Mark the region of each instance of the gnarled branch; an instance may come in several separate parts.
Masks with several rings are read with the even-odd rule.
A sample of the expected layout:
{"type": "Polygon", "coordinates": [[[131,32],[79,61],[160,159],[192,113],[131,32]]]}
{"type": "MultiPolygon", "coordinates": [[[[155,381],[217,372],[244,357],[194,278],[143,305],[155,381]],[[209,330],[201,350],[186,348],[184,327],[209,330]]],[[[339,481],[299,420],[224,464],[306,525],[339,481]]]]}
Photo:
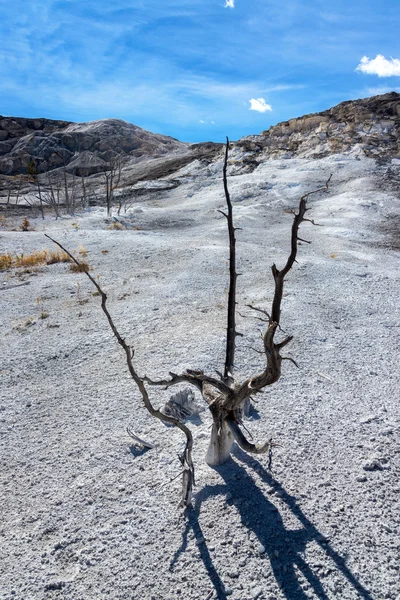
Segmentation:
{"type": "Polygon", "coordinates": [[[271,439],[263,444],[256,444],[249,442],[240,429],[239,425],[236,421],[232,420],[227,420],[227,423],[232,434],[235,440],[240,447],[245,451],[249,453],[256,454],[264,454],[268,452],[271,448],[277,446],[271,439]]]}
{"type": "Polygon", "coordinates": [[[151,402],[143,380],[137,373],[133,365],[134,350],[127,344],[120,334],[109,312],[106,304],[107,300],[107,296],[96,280],[70,252],[58,242],[46,234],[44,235],[54,243],[69,256],[74,263],[78,265],[87,276],[101,296],[101,307],[107,318],[110,327],[119,344],[123,349],[125,353],[128,369],[132,378],[141,394],[143,401],[145,407],[151,415],[162,421],[167,422],[179,428],[186,435],[186,444],[183,453],[179,458],[184,468],[182,486],[182,504],[188,507],[191,503],[192,488],[195,483],[194,472],[194,466],[192,460],[192,456],[193,438],[190,429],[178,420],[173,417],[165,415],[160,411],[154,408],[151,402]]]}
{"type": "Polygon", "coordinates": [[[142,379],[151,386],[163,386],[167,389],[172,386],[185,382],[194,385],[202,394],[204,384],[207,383],[221,392],[226,394],[230,394],[231,390],[224,382],[204,374],[204,373],[187,370],[185,373],[178,375],[174,373],[170,372],[171,379],[159,380],[155,381],[146,376],[142,379]]]}
{"type": "Polygon", "coordinates": [[[292,340],[292,336],[287,337],[279,343],[274,342],[276,330],[280,327],[280,315],[285,277],[292,267],[296,260],[299,237],[298,233],[300,225],[305,219],[305,215],[307,211],[307,200],[310,195],[327,189],[332,176],[331,174],[325,185],[318,189],[307,193],[302,196],[299,202],[298,213],[295,212],[291,232],[291,251],[284,267],[279,271],[274,263],[271,268],[274,279],[275,285],[271,314],[264,310],[250,305],[246,305],[253,310],[269,317],[269,324],[263,336],[264,350],[267,361],[266,369],[261,373],[248,379],[240,385],[235,386],[234,395],[223,399],[221,408],[225,415],[240,408],[243,402],[253,394],[260,392],[264,388],[274,383],[280,378],[282,358],[279,352],[292,340]]]}

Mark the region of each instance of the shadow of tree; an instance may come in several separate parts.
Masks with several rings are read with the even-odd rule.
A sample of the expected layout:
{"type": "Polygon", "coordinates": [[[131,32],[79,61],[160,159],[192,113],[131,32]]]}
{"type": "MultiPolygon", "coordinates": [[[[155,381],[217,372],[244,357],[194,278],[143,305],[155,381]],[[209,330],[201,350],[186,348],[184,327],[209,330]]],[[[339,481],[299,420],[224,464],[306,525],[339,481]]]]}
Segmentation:
{"type": "Polygon", "coordinates": [[[298,571],[302,574],[316,597],[322,600],[330,600],[319,577],[311,568],[302,555],[308,543],[316,542],[362,600],[373,600],[373,596],[358,580],[347,566],[344,558],[338,554],[303,512],[293,496],[287,493],[281,484],[256,460],[237,448],[234,457],[244,463],[275,491],[301,524],[300,528],[296,530],[286,528],[279,512],[275,506],[262,492],[243,466],[233,459],[226,464],[216,469],[225,483],[204,487],[196,497],[195,507],[186,512],[186,527],[183,532],[181,545],[176,551],[170,563],[170,571],[187,548],[189,532],[193,531],[204,566],[214,588],[207,598],[227,599],[228,593],[219,573],[213,563],[199,520],[199,516],[202,502],[213,496],[231,494],[242,523],[258,540],[261,552],[260,560],[268,558],[277,583],[287,600],[305,600],[309,598],[299,580],[298,571]]]}
{"type": "Polygon", "coordinates": [[[149,448],[141,446],[137,446],[133,444],[129,447],[130,454],[131,453],[135,458],[143,455],[150,450],[149,449],[149,448]]]}

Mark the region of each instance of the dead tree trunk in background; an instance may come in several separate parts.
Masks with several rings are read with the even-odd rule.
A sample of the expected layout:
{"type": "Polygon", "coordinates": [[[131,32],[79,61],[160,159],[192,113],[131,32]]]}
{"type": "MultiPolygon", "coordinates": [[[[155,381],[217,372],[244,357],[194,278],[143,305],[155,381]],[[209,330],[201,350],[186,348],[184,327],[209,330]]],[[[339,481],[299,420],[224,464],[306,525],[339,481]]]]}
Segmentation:
{"type": "Polygon", "coordinates": [[[44,220],[44,216],[43,201],[41,187],[40,180],[40,176],[38,175],[36,179],[38,191],[39,207],[42,219],[44,220]]]}
{"type": "Polygon", "coordinates": [[[70,210],[69,191],[68,187],[67,174],[65,166],[63,168],[64,194],[65,208],[67,214],[71,214],[70,210]]]}
{"type": "Polygon", "coordinates": [[[114,191],[119,184],[121,176],[122,168],[122,163],[119,157],[112,160],[110,163],[109,169],[104,173],[105,181],[106,200],[107,212],[107,216],[110,217],[112,216],[112,210],[114,198],[114,191]]]}
{"type": "Polygon", "coordinates": [[[88,207],[87,193],[86,189],[85,178],[82,174],[81,176],[82,194],[82,208],[84,209],[88,207]]]}

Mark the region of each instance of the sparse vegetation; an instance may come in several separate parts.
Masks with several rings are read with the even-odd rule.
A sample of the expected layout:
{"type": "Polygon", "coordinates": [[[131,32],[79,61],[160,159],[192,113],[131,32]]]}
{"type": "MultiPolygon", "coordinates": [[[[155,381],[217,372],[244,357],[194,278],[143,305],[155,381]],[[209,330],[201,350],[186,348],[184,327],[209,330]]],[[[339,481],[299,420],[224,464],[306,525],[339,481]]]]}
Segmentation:
{"type": "Polygon", "coordinates": [[[126,228],[119,222],[115,221],[115,222],[108,226],[107,229],[110,230],[125,230],[126,228]]]}
{"type": "Polygon", "coordinates": [[[27,232],[31,230],[31,224],[29,220],[25,217],[24,218],[20,227],[21,231],[27,232]]]}
{"type": "Polygon", "coordinates": [[[70,270],[75,273],[80,273],[85,272],[87,273],[90,269],[90,267],[87,261],[79,261],[79,265],[74,263],[70,265],[70,270]]]}
{"type": "MultiPolygon", "coordinates": [[[[6,253],[0,254],[0,271],[6,270],[12,268],[30,268],[43,265],[49,265],[59,263],[72,263],[71,259],[68,254],[59,250],[53,251],[48,251],[46,248],[41,250],[35,250],[28,254],[16,254],[6,253]]],[[[82,270],[84,271],[90,268],[87,262],[83,261],[81,264],[86,266],[82,270]]]]}
{"type": "Polygon", "coordinates": [[[71,262],[70,258],[69,257],[66,253],[59,251],[55,252],[48,253],[48,254],[46,262],[47,265],[58,263],[62,263],[71,262]]]}
{"type": "Polygon", "coordinates": [[[14,260],[14,264],[11,266],[20,267],[31,267],[46,264],[49,254],[47,250],[42,250],[36,251],[36,250],[29,254],[16,255],[14,260]]]}

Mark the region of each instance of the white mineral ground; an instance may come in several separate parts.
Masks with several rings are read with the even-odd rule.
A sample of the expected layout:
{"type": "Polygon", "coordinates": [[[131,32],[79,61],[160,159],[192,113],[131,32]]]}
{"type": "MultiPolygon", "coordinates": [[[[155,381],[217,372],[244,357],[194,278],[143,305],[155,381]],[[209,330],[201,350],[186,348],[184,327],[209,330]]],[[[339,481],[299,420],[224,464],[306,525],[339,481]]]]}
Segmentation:
{"type": "MultiPolygon", "coordinates": [[[[399,171],[399,160],[379,166],[371,159],[336,155],[318,160],[297,159],[264,161],[253,173],[240,175],[233,165],[229,180],[238,240],[238,309],[248,315],[247,302],[267,309],[274,292],[270,266],[283,264],[288,254],[292,210],[302,193],[321,186],[332,172],[330,191],[310,197],[310,217],[324,227],[303,223],[300,235],[313,243],[299,246],[298,262],[288,276],[282,307],[282,328],[295,338],[286,351],[301,367],[285,361],[281,380],[258,397],[253,418],[245,423],[258,443],[271,437],[281,445],[275,449],[271,472],[267,456],[251,457],[236,448],[231,461],[216,470],[205,465],[212,416],[205,410],[191,424],[197,477],[193,509],[184,513],[178,506],[181,485],[178,455],[185,440],[181,432],[152,419],[147,413],[86,276],[70,272],[67,264],[53,264],[22,275],[18,269],[1,272],[1,366],[0,434],[1,462],[0,596],[2,600],[127,600],[286,599],[327,598],[377,600],[400,597],[399,423],[399,201],[384,173],[399,171]],[[156,447],[147,450],[134,445],[126,432],[127,424],[156,447]]],[[[228,277],[226,220],[216,211],[224,207],[221,159],[207,168],[195,163],[174,174],[182,183],[175,189],[139,197],[128,214],[120,217],[138,229],[110,230],[103,208],[95,208],[74,217],[31,219],[35,232],[16,231],[22,218],[10,217],[0,230],[0,252],[28,252],[50,247],[46,232],[71,249],[86,248],[88,261],[109,296],[109,308],[121,332],[134,347],[137,372],[158,379],[191,367],[212,373],[223,368],[228,277]]],[[[237,379],[259,371],[263,358],[247,346],[260,347],[261,321],[239,317],[236,366],[237,379]]],[[[153,388],[150,395],[156,407],[162,407],[172,392],[153,388]]]]}

